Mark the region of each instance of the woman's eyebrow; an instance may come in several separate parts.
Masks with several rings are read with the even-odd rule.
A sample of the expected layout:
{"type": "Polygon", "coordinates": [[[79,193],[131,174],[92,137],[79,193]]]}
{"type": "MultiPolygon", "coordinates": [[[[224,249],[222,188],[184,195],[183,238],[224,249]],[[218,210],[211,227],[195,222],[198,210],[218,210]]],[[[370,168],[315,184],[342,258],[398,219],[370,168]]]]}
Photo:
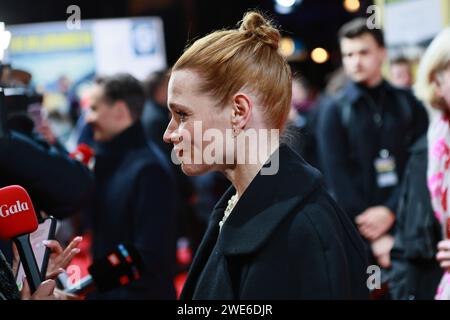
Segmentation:
{"type": "Polygon", "coordinates": [[[168,106],[169,110],[177,109],[188,110],[189,110],[189,108],[183,105],[176,103],[169,103],[168,106]]]}

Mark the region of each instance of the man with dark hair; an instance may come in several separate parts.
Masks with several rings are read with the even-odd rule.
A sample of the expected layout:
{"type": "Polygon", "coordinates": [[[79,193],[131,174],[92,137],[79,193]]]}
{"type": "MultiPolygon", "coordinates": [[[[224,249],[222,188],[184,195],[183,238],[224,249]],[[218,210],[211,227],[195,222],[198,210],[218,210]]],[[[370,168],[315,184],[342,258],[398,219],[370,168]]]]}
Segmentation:
{"type": "Polygon", "coordinates": [[[340,44],[344,39],[353,39],[358,38],[365,35],[370,35],[375,42],[376,42],[378,46],[384,48],[385,44],[384,35],[382,30],[377,28],[369,28],[367,24],[367,20],[364,18],[357,18],[348,22],[342,26],[338,32],[338,36],[340,44]]]}
{"type": "Polygon", "coordinates": [[[319,120],[319,153],[326,182],[337,201],[356,224],[361,234],[371,246],[373,255],[377,263],[382,267],[388,268],[390,264],[389,253],[394,240],[390,234],[394,225],[396,208],[398,201],[398,188],[408,157],[408,147],[427,130],[427,115],[423,107],[410,92],[392,87],[382,76],[382,67],[386,54],[382,30],[368,28],[364,19],[357,19],[343,26],[339,33],[340,44],[344,69],[351,80],[336,97],[334,102],[324,109],[319,120]]]}
{"type": "Polygon", "coordinates": [[[173,286],[173,276],[175,260],[175,213],[177,202],[173,176],[169,165],[156,145],[146,140],[140,120],[145,101],[144,92],[139,81],[127,74],[120,74],[114,76],[98,79],[91,91],[91,105],[86,116],[87,123],[92,127],[96,150],[95,168],[96,196],[91,215],[93,231],[93,253],[94,259],[105,255],[120,243],[132,243],[138,250],[145,264],[145,271],[141,279],[129,285],[102,295],[96,294],[91,298],[112,299],[175,299],[175,292],[173,286]]]}
{"type": "Polygon", "coordinates": [[[90,124],[93,130],[95,141],[107,141],[125,129],[138,119],[139,119],[142,113],[145,101],[144,91],[139,81],[130,75],[126,74],[119,74],[113,77],[100,77],[95,80],[95,85],[92,91],[92,98],[95,100],[101,100],[99,105],[91,104],[90,112],[86,117],[86,121],[90,124]]]}

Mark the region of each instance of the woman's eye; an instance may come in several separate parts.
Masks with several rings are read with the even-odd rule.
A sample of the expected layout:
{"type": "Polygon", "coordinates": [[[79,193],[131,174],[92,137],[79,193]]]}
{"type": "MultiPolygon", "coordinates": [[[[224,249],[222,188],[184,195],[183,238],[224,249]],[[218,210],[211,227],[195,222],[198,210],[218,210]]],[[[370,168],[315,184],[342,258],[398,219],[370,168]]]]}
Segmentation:
{"type": "Polygon", "coordinates": [[[183,112],[179,111],[176,112],[176,113],[179,117],[181,121],[185,121],[187,116],[187,114],[183,112]]]}

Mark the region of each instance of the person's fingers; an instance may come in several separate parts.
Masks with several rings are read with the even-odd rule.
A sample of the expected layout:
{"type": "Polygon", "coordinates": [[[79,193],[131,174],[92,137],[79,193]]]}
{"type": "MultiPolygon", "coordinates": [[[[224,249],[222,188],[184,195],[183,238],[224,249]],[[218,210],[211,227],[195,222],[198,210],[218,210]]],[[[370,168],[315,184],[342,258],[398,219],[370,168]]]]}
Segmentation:
{"type": "Polygon", "coordinates": [[[380,233],[375,231],[372,229],[370,229],[367,233],[366,237],[369,241],[373,241],[377,240],[380,236],[380,233]]]}
{"type": "Polygon", "coordinates": [[[367,238],[373,231],[371,226],[369,225],[364,225],[359,228],[359,229],[362,235],[367,238]]]}
{"type": "Polygon", "coordinates": [[[55,270],[54,270],[47,273],[46,275],[46,279],[54,279],[60,274],[66,271],[62,268],[60,268],[55,270]]]}
{"type": "Polygon", "coordinates": [[[66,268],[72,260],[76,254],[77,254],[81,251],[78,247],[82,240],[81,236],[76,238],[72,240],[70,244],[63,250],[61,246],[58,241],[54,240],[50,240],[44,241],[44,244],[52,250],[52,254],[50,260],[48,270],[46,277],[48,279],[52,279],[57,277],[61,272],[60,270],[66,268]]]}
{"type": "Polygon", "coordinates": [[[15,243],[12,243],[12,250],[14,255],[19,254],[18,249],[15,243]]]}
{"type": "Polygon", "coordinates": [[[26,277],[23,277],[22,283],[21,298],[23,300],[27,300],[31,298],[31,291],[27,281],[26,277]]]}
{"type": "Polygon", "coordinates": [[[450,249],[450,240],[443,240],[438,243],[438,250],[449,251],[450,249]]]}
{"type": "Polygon", "coordinates": [[[78,248],[73,248],[69,253],[65,254],[63,258],[59,264],[61,268],[65,268],[69,265],[72,260],[80,251],[80,249],[78,248]]]}
{"type": "Polygon", "coordinates": [[[358,229],[361,235],[366,238],[367,236],[367,228],[363,227],[358,227],[358,229]]]}
{"type": "Polygon", "coordinates": [[[378,225],[375,219],[374,219],[370,217],[369,216],[366,220],[365,218],[365,224],[368,226],[372,227],[376,227],[378,225]]]}
{"type": "Polygon", "coordinates": [[[44,240],[43,243],[48,248],[53,252],[51,253],[60,254],[64,251],[63,250],[61,246],[58,241],[54,240],[44,240]]]}
{"type": "Polygon", "coordinates": [[[68,253],[70,253],[73,249],[78,248],[82,240],[82,238],[81,236],[77,236],[71,241],[64,251],[68,253]]]}
{"type": "Polygon", "coordinates": [[[43,282],[41,284],[33,295],[32,298],[41,299],[51,299],[55,298],[53,294],[54,291],[56,286],[56,282],[55,281],[50,279],[43,282]]]}
{"type": "Polygon", "coordinates": [[[384,254],[378,257],[378,259],[379,265],[384,268],[389,268],[391,264],[390,261],[390,255],[388,254],[384,254]]]}
{"type": "Polygon", "coordinates": [[[376,241],[380,239],[382,237],[383,233],[378,229],[375,228],[371,229],[371,231],[369,235],[371,241],[376,241]]]}
{"type": "Polygon", "coordinates": [[[355,222],[358,224],[364,224],[367,219],[367,215],[364,213],[361,214],[357,216],[356,215],[355,222]]]}
{"type": "Polygon", "coordinates": [[[450,262],[450,252],[448,251],[439,251],[436,256],[436,258],[438,261],[449,260],[450,262]]]}
{"type": "Polygon", "coordinates": [[[367,221],[364,221],[364,222],[358,225],[358,227],[362,229],[366,229],[371,227],[371,224],[367,223],[367,221]]]}
{"type": "Polygon", "coordinates": [[[372,228],[373,226],[372,220],[371,222],[370,219],[366,219],[361,225],[366,227],[368,228],[372,228]]]}
{"type": "Polygon", "coordinates": [[[369,236],[371,241],[375,241],[376,240],[382,236],[384,232],[381,228],[376,227],[372,227],[368,236],[369,236]]]}
{"type": "Polygon", "coordinates": [[[440,264],[441,268],[445,269],[449,269],[450,267],[450,261],[446,260],[442,261],[440,264]]]}

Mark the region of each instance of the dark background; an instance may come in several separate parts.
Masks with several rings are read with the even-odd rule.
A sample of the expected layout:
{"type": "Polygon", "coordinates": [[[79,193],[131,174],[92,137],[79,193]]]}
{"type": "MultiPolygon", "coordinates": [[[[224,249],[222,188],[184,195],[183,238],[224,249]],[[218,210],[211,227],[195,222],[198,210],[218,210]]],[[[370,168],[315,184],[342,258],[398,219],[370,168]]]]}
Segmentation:
{"type": "Polygon", "coordinates": [[[275,13],[273,0],[237,0],[223,1],[201,0],[126,0],[122,1],[66,0],[41,0],[37,1],[13,0],[0,0],[0,20],[8,24],[55,21],[64,21],[70,16],[66,12],[67,7],[74,4],[81,8],[81,19],[111,18],[145,16],[160,16],[164,22],[165,36],[168,65],[173,64],[181,53],[188,41],[206,34],[217,29],[234,27],[248,9],[257,8],[272,18],[285,34],[298,39],[308,52],[319,45],[331,52],[331,58],[327,63],[320,65],[313,63],[308,57],[304,60],[290,64],[318,87],[323,87],[327,75],[340,65],[340,60],[336,36],[337,31],[342,24],[357,16],[364,16],[367,8],[373,2],[369,0],[361,0],[361,9],[355,13],[348,13],[343,6],[343,0],[303,0],[290,14],[284,15],[275,13]]]}

